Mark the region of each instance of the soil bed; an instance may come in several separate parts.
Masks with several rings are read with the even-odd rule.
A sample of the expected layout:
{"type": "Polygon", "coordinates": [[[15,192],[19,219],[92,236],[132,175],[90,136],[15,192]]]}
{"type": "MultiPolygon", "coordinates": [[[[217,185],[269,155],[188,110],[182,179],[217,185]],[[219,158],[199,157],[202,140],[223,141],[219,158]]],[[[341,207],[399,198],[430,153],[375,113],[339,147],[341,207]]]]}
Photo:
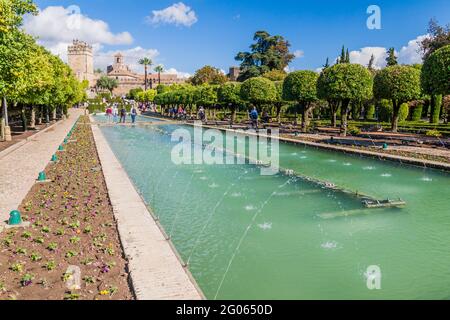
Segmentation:
{"type": "Polygon", "coordinates": [[[27,228],[4,230],[0,235],[0,299],[48,299],[52,300],[71,299],[89,300],[100,299],[128,300],[134,298],[129,283],[126,260],[120,242],[116,224],[90,126],[85,124],[89,122],[88,116],[80,119],[72,137],[76,142],[65,145],[65,152],[57,152],[59,161],[55,164],[49,164],[45,171],[51,182],[46,184],[35,184],[18,209],[22,212],[23,220],[31,222],[31,226],[27,228]],[[68,289],[68,284],[77,276],[66,272],[69,266],[78,266],[81,271],[81,290],[68,289]]]}

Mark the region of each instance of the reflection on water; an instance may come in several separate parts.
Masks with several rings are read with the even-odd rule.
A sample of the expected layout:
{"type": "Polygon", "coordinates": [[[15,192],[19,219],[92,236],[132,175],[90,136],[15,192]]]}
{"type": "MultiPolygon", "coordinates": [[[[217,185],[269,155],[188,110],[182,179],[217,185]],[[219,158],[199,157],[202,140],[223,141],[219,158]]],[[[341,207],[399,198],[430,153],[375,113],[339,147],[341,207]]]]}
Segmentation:
{"type": "Polygon", "coordinates": [[[382,199],[400,197],[408,203],[405,209],[365,210],[356,199],[281,174],[271,177],[261,177],[259,168],[253,165],[212,166],[192,165],[175,166],[169,159],[173,144],[170,140],[170,134],[177,126],[163,125],[158,128],[151,127],[105,127],[101,128],[116,155],[163,225],[172,235],[173,242],[184,259],[189,261],[191,271],[207,297],[247,299],[346,299],[440,299],[448,297],[450,256],[450,210],[448,202],[450,195],[450,177],[444,173],[399,165],[393,163],[284,144],[279,145],[281,166],[307,176],[332,182],[337,185],[382,199]],[[382,274],[382,290],[368,290],[364,274],[369,266],[380,266],[382,274]]]}

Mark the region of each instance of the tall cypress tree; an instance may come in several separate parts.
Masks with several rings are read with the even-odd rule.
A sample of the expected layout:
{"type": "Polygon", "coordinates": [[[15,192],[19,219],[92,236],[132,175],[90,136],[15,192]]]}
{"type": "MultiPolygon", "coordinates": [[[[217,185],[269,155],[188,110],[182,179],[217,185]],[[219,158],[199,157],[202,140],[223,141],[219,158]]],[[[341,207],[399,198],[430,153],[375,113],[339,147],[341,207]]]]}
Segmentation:
{"type": "Polygon", "coordinates": [[[369,71],[373,71],[374,69],[374,62],[375,58],[373,54],[372,54],[368,65],[368,69],[369,71]]]}
{"type": "Polygon", "coordinates": [[[345,63],[350,63],[350,60],[349,51],[347,47],[345,59],[345,63]]]}
{"type": "Polygon", "coordinates": [[[329,58],[327,57],[325,65],[323,65],[323,70],[324,70],[330,67],[329,62],[329,58]]]}
{"type": "Polygon", "coordinates": [[[340,59],[339,59],[338,63],[345,63],[346,59],[345,46],[343,45],[342,47],[340,59]]]}
{"type": "Polygon", "coordinates": [[[386,58],[387,66],[391,66],[398,65],[397,58],[395,55],[395,50],[394,48],[390,48],[388,51],[388,57],[386,58]]]}

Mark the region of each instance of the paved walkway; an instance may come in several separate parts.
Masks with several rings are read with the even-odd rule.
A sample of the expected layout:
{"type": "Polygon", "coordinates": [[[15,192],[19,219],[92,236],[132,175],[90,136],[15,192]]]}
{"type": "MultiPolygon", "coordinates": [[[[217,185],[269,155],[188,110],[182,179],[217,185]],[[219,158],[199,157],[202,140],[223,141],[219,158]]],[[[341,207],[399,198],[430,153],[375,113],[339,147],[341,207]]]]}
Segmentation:
{"type": "Polygon", "coordinates": [[[35,182],[39,172],[43,171],[48,164],[51,158],[77,119],[79,115],[83,114],[83,110],[73,109],[69,109],[69,119],[57,123],[46,130],[33,137],[28,141],[18,147],[12,146],[13,151],[6,150],[0,158],[0,227],[9,217],[9,211],[17,209],[35,182]]]}
{"type": "Polygon", "coordinates": [[[107,187],[117,222],[121,242],[129,262],[130,275],[134,291],[138,300],[199,300],[204,297],[189,272],[182,267],[181,262],[177,257],[176,251],[166,239],[144,202],[137,192],[134,186],[120,163],[115,156],[98,126],[93,124],[92,128],[107,187]]]}

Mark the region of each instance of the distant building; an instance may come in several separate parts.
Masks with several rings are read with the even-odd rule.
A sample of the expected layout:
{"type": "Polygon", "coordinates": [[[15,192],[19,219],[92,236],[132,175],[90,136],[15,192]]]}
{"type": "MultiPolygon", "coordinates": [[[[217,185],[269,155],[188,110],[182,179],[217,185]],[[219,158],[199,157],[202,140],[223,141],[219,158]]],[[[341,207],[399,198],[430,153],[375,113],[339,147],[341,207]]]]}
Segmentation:
{"type": "MultiPolygon", "coordinates": [[[[119,53],[114,56],[114,64],[107,67],[107,76],[116,79],[119,83],[119,87],[113,91],[117,95],[123,95],[129,92],[131,89],[140,88],[145,89],[145,75],[133,72],[129,66],[125,64],[123,55],[119,53]]],[[[177,74],[160,74],[160,80],[161,84],[168,85],[178,83],[182,83],[186,80],[182,78],[178,78],[177,74]]],[[[155,88],[159,83],[159,79],[158,74],[150,73],[147,76],[147,88],[155,88]]]]}
{"type": "Polygon", "coordinates": [[[237,81],[238,78],[241,73],[240,67],[234,66],[229,68],[229,72],[228,76],[231,82],[232,81],[237,81]]]}
{"type": "MultiPolygon", "coordinates": [[[[82,41],[74,40],[72,45],[68,46],[68,63],[79,81],[88,80],[92,93],[97,81],[102,75],[94,72],[94,62],[92,46],[82,41]]],[[[119,87],[114,90],[114,95],[126,95],[131,89],[140,88],[145,89],[145,75],[133,72],[129,66],[125,64],[123,55],[119,53],[114,56],[114,61],[112,65],[108,66],[106,76],[116,79],[119,83],[119,87]]],[[[180,78],[175,74],[161,74],[159,79],[158,73],[150,73],[150,69],[147,78],[147,88],[154,88],[160,83],[166,85],[185,82],[185,78],[180,78]]]]}
{"type": "Polygon", "coordinates": [[[77,40],[74,40],[72,45],[68,46],[68,63],[75,75],[78,80],[81,81],[88,80],[90,86],[95,86],[96,77],[95,76],[94,71],[93,54],[92,47],[85,42],[77,40]]]}

